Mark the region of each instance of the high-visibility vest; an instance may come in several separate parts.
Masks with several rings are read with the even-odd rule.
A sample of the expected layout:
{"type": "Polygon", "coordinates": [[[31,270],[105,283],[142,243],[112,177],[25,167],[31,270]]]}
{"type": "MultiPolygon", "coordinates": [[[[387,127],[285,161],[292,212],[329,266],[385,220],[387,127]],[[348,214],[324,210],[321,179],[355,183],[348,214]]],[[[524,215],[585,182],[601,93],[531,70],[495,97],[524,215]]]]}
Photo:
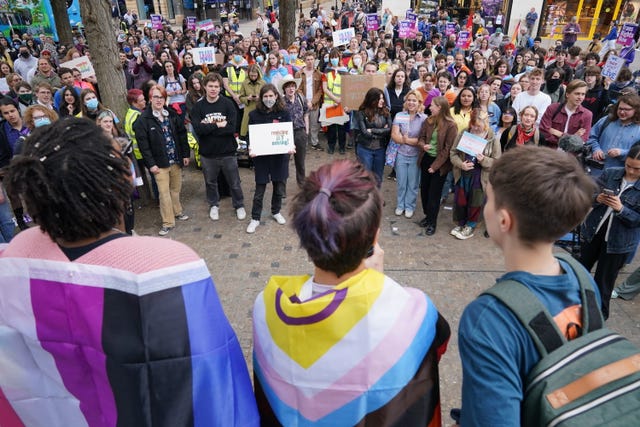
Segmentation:
{"type": "MultiPolygon", "coordinates": [[[[240,72],[236,74],[235,67],[229,66],[227,69],[227,74],[230,88],[232,89],[234,93],[238,94],[241,88],[241,86],[246,77],[246,73],[245,73],[244,69],[240,69],[240,72]]],[[[227,90],[226,92],[227,96],[233,96],[227,90]]]]}
{"type": "MultiPolygon", "coordinates": [[[[341,97],[341,77],[339,73],[335,71],[335,78],[333,70],[327,73],[327,87],[332,94],[336,97],[341,97]]],[[[325,92],[324,97],[324,105],[334,105],[335,103],[325,92]]]]}
{"type": "Polygon", "coordinates": [[[134,154],[136,159],[142,159],[142,155],[137,142],[133,128],[133,125],[139,116],[140,116],[141,112],[133,108],[129,108],[126,113],[125,118],[124,128],[125,132],[131,140],[134,154]]]}

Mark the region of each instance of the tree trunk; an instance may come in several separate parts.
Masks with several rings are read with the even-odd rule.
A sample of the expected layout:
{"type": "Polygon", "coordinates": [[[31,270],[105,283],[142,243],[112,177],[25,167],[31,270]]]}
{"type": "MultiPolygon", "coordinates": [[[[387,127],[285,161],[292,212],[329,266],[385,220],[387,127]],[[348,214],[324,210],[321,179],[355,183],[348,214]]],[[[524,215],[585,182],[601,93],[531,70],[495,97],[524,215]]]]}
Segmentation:
{"type": "MultiPolygon", "coordinates": [[[[67,11],[66,0],[52,0],[51,5],[55,23],[57,34],[58,32],[59,43],[68,47],[72,46],[73,42],[71,24],[70,26],[69,17],[67,11]]],[[[53,51],[52,55],[56,54],[53,51]]]]}
{"type": "Polygon", "coordinates": [[[281,49],[286,49],[295,41],[296,27],[296,9],[294,1],[281,1],[279,3],[279,30],[281,39],[280,42],[281,49]]]}
{"type": "Polygon", "coordinates": [[[120,119],[124,118],[128,107],[126,99],[126,85],[122,67],[119,60],[118,48],[116,40],[116,24],[111,15],[111,0],[79,0],[82,19],[85,29],[86,37],[91,54],[91,59],[96,75],[103,104],[114,112],[120,119]]]}

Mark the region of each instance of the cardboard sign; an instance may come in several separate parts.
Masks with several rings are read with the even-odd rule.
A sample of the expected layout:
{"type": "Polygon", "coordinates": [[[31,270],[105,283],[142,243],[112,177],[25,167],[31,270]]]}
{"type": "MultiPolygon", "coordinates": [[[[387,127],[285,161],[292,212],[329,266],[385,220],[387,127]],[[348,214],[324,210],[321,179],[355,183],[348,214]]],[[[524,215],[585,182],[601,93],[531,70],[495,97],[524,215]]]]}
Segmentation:
{"type": "Polygon", "coordinates": [[[369,31],[376,31],[379,29],[380,25],[380,20],[378,15],[376,14],[367,14],[366,19],[366,30],[369,31]]]}
{"type": "Polygon", "coordinates": [[[293,122],[282,122],[278,123],[273,123],[249,125],[249,138],[250,142],[249,151],[251,155],[260,156],[278,154],[285,154],[291,151],[295,151],[293,128],[293,122]]]}
{"type": "Polygon", "coordinates": [[[352,26],[348,28],[335,31],[332,34],[333,42],[333,46],[335,47],[349,44],[350,40],[355,37],[355,30],[352,26]]]}
{"type": "Polygon", "coordinates": [[[478,136],[465,131],[460,139],[460,140],[456,149],[463,152],[475,157],[480,153],[482,153],[488,141],[478,136]]]}
{"type": "Polygon", "coordinates": [[[606,63],[603,68],[601,73],[603,77],[608,77],[612,80],[615,80],[617,78],[618,74],[624,65],[626,61],[622,58],[611,54],[608,58],[606,63]]]}
{"type": "Polygon", "coordinates": [[[363,101],[367,92],[371,88],[376,88],[383,89],[385,85],[385,76],[382,74],[377,74],[373,75],[341,75],[341,98],[343,105],[352,110],[357,110],[363,101]]]}
{"type": "Polygon", "coordinates": [[[197,27],[198,31],[203,30],[204,30],[209,34],[213,33],[215,30],[215,26],[212,19],[207,19],[197,23],[197,27]]]}
{"type": "Polygon", "coordinates": [[[621,45],[625,47],[632,46],[634,43],[634,36],[637,29],[637,25],[630,23],[625,23],[622,28],[616,41],[616,43],[621,45]]]}
{"type": "Polygon", "coordinates": [[[468,31],[460,31],[458,38],[456,42],[456,47],[460,48],[465,50],[468,49],[472,40],[471,33],[468,31]]]}
{"type": "Polygon", "coordinates": [[[451,35],[456,33],[456,24],[452,22],[447,22],[445,25],[445,34],[447,37],[451,35]]]}
{"type": "Polygon", "coordinates": [[[191,49],[190,53],[192,54],[193,58],[194,64],[198,65],[207,64],[212,64],[216,63],[216,51],[214,46],[208,46],[210,47],[195,48],[191,49]]]}
{"type": "Polygon", "coordinates": [[[163,28],[162,21],[162,17],[161,15],[153,14],[155,15],[151,15],[151,28],[155,30],[162,30],[163,28]]]}
{"type": "Polygon", "coordinates": [[[81,72],[81,76],[83,79],[88,77],[95,76],[95,71],[93,67],[91,62],[87,56],[84,56],[77,58],[67,62],[61,63],[60,66],[62,68],[77,69],[81,72]]]}
{"type": "Polygon", "coordinates": [[[414,39],[416,36],[416,21],[411,21],[403,20],[399,22],[398,38],[403,39],[414,39]]]}
{"type": "Polygon", "coordinates": [[[191,30],[195,31],[196,29],[196,17],[194,16],[190,16],[186,17],[187,22],[186,26],[187,30],[191,30]]]}

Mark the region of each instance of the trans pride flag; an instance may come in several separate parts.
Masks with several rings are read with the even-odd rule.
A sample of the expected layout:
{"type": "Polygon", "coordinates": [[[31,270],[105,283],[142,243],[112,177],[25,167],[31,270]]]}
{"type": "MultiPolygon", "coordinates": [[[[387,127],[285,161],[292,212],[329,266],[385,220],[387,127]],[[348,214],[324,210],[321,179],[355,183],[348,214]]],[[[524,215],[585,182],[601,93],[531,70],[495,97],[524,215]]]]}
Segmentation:
{"type": "Polygon", "coordinates": [[[55,243],[35,227],[19,234],[8,246],[0,247],[0,426],[5,427],[29,426],[100,427],[125,426],[258,426],[259,420],[247,368],[237,339],[224,314],[205,262],[186,246],[170,240],[141,237],[124,237],[109,241],[70,263],[55,243]]]}
{"type": "Polygon", "coordinates": [[[438,360],[445,350],[450,333],[448,325],[425,294],[418,290],[403,287],[377,271],[367,269],[323,294],[301,302],[300,295],[307,293],[305,287],[311,286],[309,276],[273,277],[256,300],[254,311],[254,379],[258,406],[263,426],[301,427],[306,426],[439,426],[441,422],[439,390],[438,360]]]}

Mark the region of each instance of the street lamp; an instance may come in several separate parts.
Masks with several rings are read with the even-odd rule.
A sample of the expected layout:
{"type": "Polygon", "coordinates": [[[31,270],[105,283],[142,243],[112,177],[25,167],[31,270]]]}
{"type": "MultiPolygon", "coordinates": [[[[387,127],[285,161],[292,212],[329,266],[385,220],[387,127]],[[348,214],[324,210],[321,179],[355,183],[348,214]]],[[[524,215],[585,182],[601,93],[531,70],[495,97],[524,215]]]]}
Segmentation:
{"type": "Polygon", "coordinates": [[[161,6],[161,0],[158,0],[158,15],[162,15],[161,6]]]}

